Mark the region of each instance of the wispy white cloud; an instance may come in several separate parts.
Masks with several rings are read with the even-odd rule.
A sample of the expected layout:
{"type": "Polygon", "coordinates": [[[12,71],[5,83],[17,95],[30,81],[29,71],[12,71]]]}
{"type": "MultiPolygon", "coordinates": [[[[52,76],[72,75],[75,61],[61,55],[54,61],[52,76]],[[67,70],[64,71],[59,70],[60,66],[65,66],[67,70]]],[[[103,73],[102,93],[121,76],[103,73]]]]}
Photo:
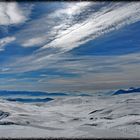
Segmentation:
{"type": "Polygon", "coordinates": [[[95,2],[91,3],[93,2],[82,2],[78,3],[74,2],[75,3],[71,2],[73,3],[66,3],[64,8],[63,9],[59,9],[49,15],[49,17],[53,17],[54,18],[58,17],[73,16],[73,15],[81,13],[81,11],[87,8],[89,8],[87,7],[94,3],[95,2]]]}
{"type": "MultiPolygon", "coordinates": [[[[58,73],[57,75],[48,75],[50,74],[44,71],[43,76],[38,77],[34,76],[34,82],[30,81],[30,77],[25,79],[29,82],[28,83],[36,85],[41,90],[53,90],[66,91],[80,90],[84,91],[88,90],[91,91],[95,89],[114,88],[119,88],[132,86],[136,86],[139,84],[140,78],[139,74],[140,66],[138,65],[140,61],[140,54],[127,54],[129,55],[117,56],[87,56],[83,57],[61,56],[59,56],[56,62],[56,58],[47,60],[51,62],[46,62],[46,59],[44,59],[34,63],[34,65],[32,61],[29,66],[28,60],[27,62],[26,60],[27,65],[25,65],[18,63],[19,66],[17,68],[17,63],[15,66],[5,70],[6,71],[1,71],[1,74],[6,74],[15,73],[15,74],[34,70],[37,72],[39,67],[40,68],[46,68],[54,71],[58,73]],[[75,74],[75,76],[69,76],[59,75],[59,73],[62,73],[75,74]]],[[[17,81],[23,81],[18,79],[17,79],[17,81]]]]}
{"type": "Polygon", "coordinates": [[[42,37],[38,37],[36,38],[32,38],[26,41],[21,45],[24,47],[33,47],[41,44],[45,42],[46,38],[42,37]]]}
{"type": "Polygon", "coordinates": [[[25,22],[27,19],[26,15],[27,16],[28,15],[27,12],[26,12],[19,7],[18,3],[14,2],[8,2],[10,3],[6,2],[0,2],[0,25],[6,25],[17,24],[25,22]]]}
{"type": "Polygon", "coordinates": [[[93,57],[87,57],[75,58],[74,61],[66,61],[67,59],[70,60],[69,59],[73,60],[71,56],[71,58],[62,58],[65,60],[60,62],[55,65],[52,65],[48,68],[52,68],[56,70],[56,71],[60,71],[64,73],[77,74],[77,76],[67,77],[63,76],[53,77],[48,80],[49,79],[42,78],[42,80],[39,80],[40,84],[43,83],[41,84],[53,85],[54,88],[64,90],[74,90],[76,89],[80,91],[80,90],[84,90],[105,89],[121,88],[125,87],[134,86],[138,86],[139,84],[140,79],[139,72],[140,68],[139,63],[140,57],[139,59],[139,54],[128,54],[130,55],[119,56],[113,57],[115,56],[111,56],[97,57],[99,56],[93,57]]]}
{"type": "Polygon", "coordinates": [[[80,45],[90,40],[92,40],[102,35],[111,31],[116,30],[126,25],[128,25],[136,22],[140,20],[140,8],[139,10],[140,3],[135,3],[137,2],[133,3],[126,3],[125,5],[121,5],[118,7],[117,3],[115,3],[114,3],[110,6],[105,7],[100,11],[96,11],[95,13],[91,14],[90,18],[85,21],[84,21],[81,23],[77,23],[73,25],[65,30],[63,30],[59,31],[59,33],[51,43],[45,45],[43,48],[47,48],[52,47],[60,48],[63,50],[67,51],[79,46],[80,45]],[[116,8],[115,5],[115,4],[116,4],[116,8]]]}
{"type": "Polygon", "coordinates": [[[4,51],[4,46],[9,43],[15,40],[17,38],[13,37],[6,37],[1,39],[0,40],[0,51],[4,51]]]}
{"type": "MultiPolygon", "coordinates": [[[[56,35],[60,33],[61,31],[65,30],[73,24],[72,22],[75,20],[74,17],[75,15],[80,13],[85,10],[86,10],[87,7],[91,5],[91,3],[89,2],[83,2],[79,3],[73,2],[75,3],[70,3],[62,2],[61,4],[63,5],[62,8],[56,8],[53,12],[49,13],[47,13],[47,12],[36,19],[34,19],[27,23],[27,28],[25,28],[18,33],[17,35],[18,37],[20,33],[19,41],[17,41],[23,45],[23,47],[31,47],[38,45],[44,45],[49,43],[47,42],[50,42],[55,39],[56,35]],[[37,39],[37,38],[42,38],[41,41],[37,39]],[[36,38],[37,40],[31,42],[30,44],[31,40],[35,40],[36,38]],[[32,46],[31,45],[32,43],[32,46]]],[[[47,8],[47,3],[46,6],[47,8]]]]}

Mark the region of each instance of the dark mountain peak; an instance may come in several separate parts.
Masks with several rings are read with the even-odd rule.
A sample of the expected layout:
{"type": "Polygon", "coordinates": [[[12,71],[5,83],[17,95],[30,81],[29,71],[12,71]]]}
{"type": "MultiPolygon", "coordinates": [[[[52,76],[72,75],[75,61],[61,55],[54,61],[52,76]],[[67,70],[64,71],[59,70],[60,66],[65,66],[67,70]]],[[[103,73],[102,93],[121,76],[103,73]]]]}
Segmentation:
{"type": "Polygon", "coordinates": [[[135,87],[131,87],[128,89],[135,89],[135,87]]]}
{"type": "Polygon", "coordinates": [[[126,90],[127,89],[121,89],[114,92],[113,95],[124,94],[133,93],[140,92],[140,88],[138,88],[130,87],[130,88],[126,90]]]}

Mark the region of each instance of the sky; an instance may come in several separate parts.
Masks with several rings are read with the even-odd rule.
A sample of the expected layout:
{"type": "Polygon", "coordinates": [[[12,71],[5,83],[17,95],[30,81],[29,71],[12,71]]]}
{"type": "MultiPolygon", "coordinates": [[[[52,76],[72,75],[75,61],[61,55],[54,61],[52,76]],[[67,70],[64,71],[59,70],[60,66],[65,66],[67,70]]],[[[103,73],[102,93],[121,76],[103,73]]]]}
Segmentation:
{"type": "Polygon", "coordinates": [[[81,92],[105,89],[111,89],[126,88],[134,86],[140,86],[140,7],[140,2],[101,2],[97,1],[93,2],[66,2],[0,2],[0,90],[33,90],[55,92],[81,92]]]}

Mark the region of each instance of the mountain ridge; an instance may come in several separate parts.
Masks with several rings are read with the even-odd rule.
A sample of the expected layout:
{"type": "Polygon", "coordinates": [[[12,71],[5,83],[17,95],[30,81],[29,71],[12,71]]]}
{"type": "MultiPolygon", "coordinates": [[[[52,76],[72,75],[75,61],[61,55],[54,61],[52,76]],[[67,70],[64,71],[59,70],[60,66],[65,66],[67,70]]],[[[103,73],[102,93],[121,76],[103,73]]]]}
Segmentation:
{"type": "Polygon", "coordinates": [[[0,96],[4,96],[17,95],[21,95],[36,96],[61,96],[59,95],[63,96],[67,96],[69,94],[57,92],[48,93],[50,92],[35,91],[19,91],[5,90],[0,90],[0,96]]]}
{"type": "Polygon", "coordinates": [[[126,94],[132,93],[136,93],[140,92],[140,88],[131,87],[128,89],[120,89],[114,92],[113,95],[126,94]]]}

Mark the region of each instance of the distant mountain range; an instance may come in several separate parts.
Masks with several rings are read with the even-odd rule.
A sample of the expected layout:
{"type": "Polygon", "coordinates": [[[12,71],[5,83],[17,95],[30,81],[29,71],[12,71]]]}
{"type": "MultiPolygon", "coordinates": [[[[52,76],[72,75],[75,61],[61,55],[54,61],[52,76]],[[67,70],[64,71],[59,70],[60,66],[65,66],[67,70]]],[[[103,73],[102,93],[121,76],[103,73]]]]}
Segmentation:
{"type": "Polygon", "coordinates": [[[15,96],[19,95],[26,96],[66,96],[69,94],[63,93],[50,93],[46,92],[34,91],[13,91],[1,90],[0,92],[0,96],[15,96]]]}
{"type": "Polygon", "coordinates": [[[80,93],[78,94],[79,93],[74,94],[76,93],[68,93],[54,92],[51,93],[38,91],[12,91],[4,90],[0,90],[0,97],[13,96],[39,96],[37,97],[44,96],[91,96],[91,95],[84,93],[80,93]]]}
{"type": "Polygon", "coordinates": [[[140,88],[138,88],[130,87],[130,88],[126,90],[122,89],[118,90],[113,93],[113,95],[125,94],[132,93],[136,93],[140,92],[140,88]]]}
{"type": "Polygon", "coordinates": [[[90,95],[83,93],[76,94],[72,93],[67,94],[65,93],[56,92],[56,93],[41,92],[39,91],[14,91],[0,90],[0,97],[5,100],[16,102],[30,103],[39,102],[47,102],[55,99],[51,98],[50,97],[59,96],[90,96],[90,95]],[[49,95],[49,98],[48,97],[49,95]]]}

